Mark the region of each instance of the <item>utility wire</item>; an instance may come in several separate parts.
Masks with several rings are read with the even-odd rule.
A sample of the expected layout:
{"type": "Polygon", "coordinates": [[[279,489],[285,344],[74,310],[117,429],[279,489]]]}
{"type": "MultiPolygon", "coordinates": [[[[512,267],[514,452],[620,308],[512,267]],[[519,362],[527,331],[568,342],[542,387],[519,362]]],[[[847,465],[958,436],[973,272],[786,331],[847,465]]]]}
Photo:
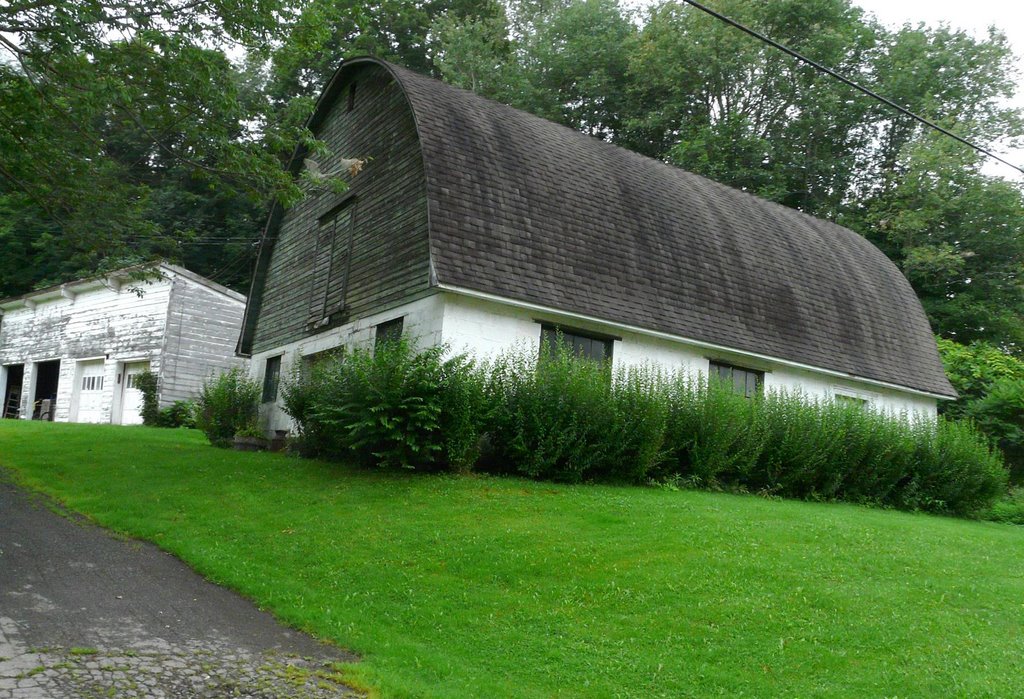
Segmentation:
{"type": "Polygon", "coordinates": [[[688,4],[746,33],[751,36],[780,50],[806,64],[837,79],[843,83],[897,110],[901,113],[947,136],[1024,174],[1024,168],[1014,164],[989,150],[966,139],[930,120],[920,116],[868,88],[862,86],[830,68],[804,56],[796,51],[694,0],[683,0],[688,4]]]}

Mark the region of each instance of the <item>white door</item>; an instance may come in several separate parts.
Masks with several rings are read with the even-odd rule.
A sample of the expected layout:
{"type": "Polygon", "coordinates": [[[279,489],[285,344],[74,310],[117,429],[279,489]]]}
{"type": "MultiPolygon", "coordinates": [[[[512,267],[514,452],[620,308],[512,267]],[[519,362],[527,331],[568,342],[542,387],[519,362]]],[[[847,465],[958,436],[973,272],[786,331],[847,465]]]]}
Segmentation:
{"type": "Polygon", "coordinates": [[[97,423],[103,421],[104,389],[105,376],[104,359],[79,363],[79,378],[76,388],[78,392],[76,421],[82,423],[97,423]]]}
{"type": "Polygon", "coordinates": [[[137,362],[125,364],[122,386],[121,411],[121,425],[142,424],[142,417],[141,412],[143,401],[142,393],[135,385],[137,376],[149,368],[149,362],[137,362]]]}

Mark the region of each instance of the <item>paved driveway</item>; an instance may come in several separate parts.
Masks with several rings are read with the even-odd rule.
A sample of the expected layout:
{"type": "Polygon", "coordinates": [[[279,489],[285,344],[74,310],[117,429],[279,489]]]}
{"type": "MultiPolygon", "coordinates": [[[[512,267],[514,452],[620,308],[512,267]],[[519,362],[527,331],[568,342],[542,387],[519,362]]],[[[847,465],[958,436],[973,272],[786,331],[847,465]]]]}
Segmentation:
{"type": "Polygon", "coordinates": [[[353,658],[281,625],[242,597],[202,579],[180,561],[150,545],[115,538],[107,532],[74,516],[54,514],[48,501],[14,487],[0,473],[0,699],[106,697],[334,697],[355,695],[338,681],[331,663],[353,658]]]}

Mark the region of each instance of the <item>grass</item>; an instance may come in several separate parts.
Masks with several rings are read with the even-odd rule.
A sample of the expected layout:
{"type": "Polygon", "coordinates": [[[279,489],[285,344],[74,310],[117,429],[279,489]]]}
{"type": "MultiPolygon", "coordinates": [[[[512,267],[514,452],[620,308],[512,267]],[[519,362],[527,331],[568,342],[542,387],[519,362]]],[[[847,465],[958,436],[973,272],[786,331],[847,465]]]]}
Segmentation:
{"type": "Polygon", "coordinates": [[[384,697],[686,697],[731,696],[1007,697],[1024,695],[1024,528],[861,508],[695,492],[608,486],[563,486],[493,477],[390,474],[274,455],[213,450],[193,431],[1,421],[0,462],[28,486],[48,493],[107,527],[155,542],[212,579],[239,590],[287,622],[361,654],[363,661],[343,668],[347,679],[384,697]]]}

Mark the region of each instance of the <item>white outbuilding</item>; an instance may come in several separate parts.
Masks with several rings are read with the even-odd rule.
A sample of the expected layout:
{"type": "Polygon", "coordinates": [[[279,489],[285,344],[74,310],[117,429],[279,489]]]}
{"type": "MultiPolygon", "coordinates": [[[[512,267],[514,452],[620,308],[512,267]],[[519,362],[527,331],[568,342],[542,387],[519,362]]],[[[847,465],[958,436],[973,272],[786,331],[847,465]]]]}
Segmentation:
{"type": "Polygon", "coordinates": [[[161,263],[142,276],[139,268],[127,268],[107,275],[70,282],[0,301],[0,415],[5,418],[40,419],[66,422],[140,424],[142,395],[135,383],[138,374],[148,369],[158,374],[160,407],[195,397],[206,377],[243,363],[234,353],[245,305],[244,296],[179,266],[161,263]]]}

